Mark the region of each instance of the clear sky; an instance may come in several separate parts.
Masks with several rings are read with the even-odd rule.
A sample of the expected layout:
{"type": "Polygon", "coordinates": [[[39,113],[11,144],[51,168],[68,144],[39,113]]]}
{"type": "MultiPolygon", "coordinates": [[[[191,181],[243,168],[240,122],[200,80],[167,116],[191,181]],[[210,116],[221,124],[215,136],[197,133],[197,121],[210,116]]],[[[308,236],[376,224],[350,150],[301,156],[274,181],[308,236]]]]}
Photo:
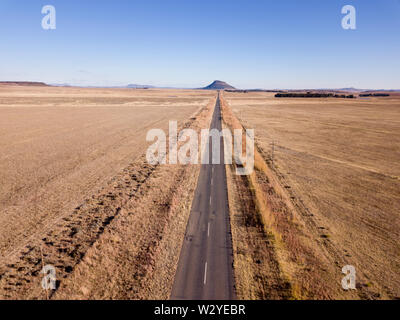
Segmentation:
{"type": "Polygon", "coordinates": [[[23,80],[80,85],[125,85],[130,83],[166,86],[193,87],[205,86],[215,79],[223,80],[239,88],[335,88],[346,87],[400,89],[400,0],[278,0],[273,1],[229,0],[136,1],[132,0],[94,1],[86,0],[0,0],[0,80],[23,80]],[[356,8],[356,30],[343,30],[341,8],[349,3],[356,8]],[[42,30],[42,7],[48,4],[56,7],[56,30],[42,30]]]}

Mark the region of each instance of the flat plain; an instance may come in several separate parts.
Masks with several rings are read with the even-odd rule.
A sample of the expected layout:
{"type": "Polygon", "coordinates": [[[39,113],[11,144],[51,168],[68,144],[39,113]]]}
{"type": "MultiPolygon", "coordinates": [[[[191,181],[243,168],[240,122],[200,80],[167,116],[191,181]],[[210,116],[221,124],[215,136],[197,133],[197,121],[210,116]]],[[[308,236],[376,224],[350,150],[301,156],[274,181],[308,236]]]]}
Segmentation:
{"type": "Polygon", "coordinates": [[[255,129],[256,143],[262,156],[270,168],[269,184],[275,176],[287,195],[288,207],[297,212],[291,221],[283,223],[282,208],[273,210],[274,227],[283,238],[276,251],[292,251],[285,255],[293,258],[281,259],[283,267],[297,292],[296,296],[306,298],[396,298],[400,297],[400,99],[396,95],[385,98],[351,99],[319,98],[275,98],[272,93],[227,93],[225,98],[232,111],[244,127],[255,129]],[[352,265],[356,268],[358,296],[353,289],[346,293],[341,287],[342,274],[341,270],[344,265],[352,265]],[[321,260],[321,268],[306,263],[312,259],[321,260]],[[302,240],[310,250],[300,250],[298,244],[302,240]],[[300,281],[306,273],[312,274],[307,281],[300,281]],[[295,240],[297,231],[302,236],[295,240]]]}
{"type": "MultiPolygon", "coordinates": [[[[153,142],[146,142],[147,131],[156,127],[168,131],[168,120],[177,120],[180,127],[208,104],[216,94],[209,91],[181,90],[109,89],[56,87],[38,87],[5,85],[0,87],[0,272],[3,281],[0,296],[18,298],[35,296],[29,294],[29,288],[24,288],[36,274],[29,266],[51,259],[51,254],[43,251],[43,246],[53,247],[57,244],[48,240],[50,233],[65,224],[70,230],[67,238],[72,239],[86,225],[81,221],[76,225],[68,224],[73,214],[77,215],[83,204],[107,187],[109,181],[116,181],[119,174],[132,170],[130,177],[138,188],[153,169],[143,163],[130,169],[146,151],[147,146],[153,142]],[[29,256],[38,242],[43,242],[39,262],[31,262],[29,256]],[[19,267],[20,273],[14,270],[23,257],[27,261],[19,267]],[[26,282],[18,281],[20,275],[26,282]]],[[[99,208],[91,208],[92,221],[87,215],[82,217],[92,229],[97,222],[100,234],[113,217],[98,214],[99,208]],[[101,223],[94,218],[103,219],[101,223]]],[[[57,239],[61,242],[66,241],[65,248],[57,248],[59,255],[64,250],[74,249],[67,239],[57,239]]],[[[63,265],[61,257],[60,268],[66,268],[67,273],[72,271],[72,266],[63,265]]],[[[81,239],[76,248],[84,247],[87,240],[81,239]]],[[[106,194],[105,199],[112,201],[117,196],[106,194]]],[[[89,229],[82,236],[90,237],[89,229]]],[[[126,186],[132,194],[134,187],[126,186]]],[[[122,209],[116,207],[115,211],[119,213],[122,209]]],[[[69,258],[74,255],[69,251],[69,258]]],[[[54,237],[61,238],[60,233],[54,237]]]]}
{"type": "MultiPolygon", "coordinates": [[[[0,298],[13,299],[169,299],[199,171],[199,165],[149,165],[144,158],[147,130],[155,128],[168,130],[168,120],[177,120],[179,128],[192,128],[198,131],[209,126],[217,92],[201,90],[113,89],[0,85],[0,298]],[[55,265],[57,272],[57,291],[42,291],[40,271],[45,264],[55,265]]],[[[400,97],[354,99],[316,98],[274,98],[273,94],[260,92],[240,93],[224,92],[223,116],[226,126],[254,128],[257,148],[255,172],[251,177],[237,177],[227,168],[229,197],[234,254],[235,284],[238,298],[255,299],[392,299],[400,296],[400,97]],[[357,290],[344,291],[341,286],[344,265],[354,265],[357,273],[357,290]]]]}

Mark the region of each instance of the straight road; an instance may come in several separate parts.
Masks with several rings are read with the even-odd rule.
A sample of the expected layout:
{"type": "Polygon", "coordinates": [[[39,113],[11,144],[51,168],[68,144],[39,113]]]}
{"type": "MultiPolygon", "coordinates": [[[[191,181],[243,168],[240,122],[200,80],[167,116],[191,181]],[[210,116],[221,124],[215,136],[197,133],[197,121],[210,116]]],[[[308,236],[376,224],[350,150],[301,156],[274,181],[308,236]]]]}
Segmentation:
{"type": "MultiPolygon", "coordinates": [[[[171,299],[212,300],[231,300],[235,299],[233,267],[232,241],[231,239],[226,175],[224,161],[224,143],[221,137],[220,144],[220,164],[211,164],[203,164],[201,170],[195,193],[189,218],[184,241],[181,251],[177,270],[171,295],[171,299]]],[[[210,129],[216,128],[221,132],[221,113],[219,94],[214,111],[210,129]]],[[[210,138],[210,159],[212,145],[210,138]]]]}

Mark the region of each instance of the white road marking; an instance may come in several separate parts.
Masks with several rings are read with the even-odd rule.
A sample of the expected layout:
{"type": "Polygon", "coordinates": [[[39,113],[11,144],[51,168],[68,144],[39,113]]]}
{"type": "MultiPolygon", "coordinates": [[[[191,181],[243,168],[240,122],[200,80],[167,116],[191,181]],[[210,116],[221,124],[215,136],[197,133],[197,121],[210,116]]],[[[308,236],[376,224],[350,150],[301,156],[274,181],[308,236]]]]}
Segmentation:
{"type": "Polygon", "coordinates": [[[211,207],[211,200],[212,202],[211,196],[210,194],[210,198],[209,201],[211,207]]]}
{"type": "Polygon", "coordinates": [[[211,187],[213,184],[213,177],[211,177],[211,187]]]}
{"type": "Polygon", "coordinates": [[[207,276],[207,261],[205,264],[204,280],[204,286],[206,284],[207,276]]]}
{"type": "Polygon", "coordinates": [[[209,238],[210,228],[210,223],[208,223],[208,231],[207,232],[209,238]]]}

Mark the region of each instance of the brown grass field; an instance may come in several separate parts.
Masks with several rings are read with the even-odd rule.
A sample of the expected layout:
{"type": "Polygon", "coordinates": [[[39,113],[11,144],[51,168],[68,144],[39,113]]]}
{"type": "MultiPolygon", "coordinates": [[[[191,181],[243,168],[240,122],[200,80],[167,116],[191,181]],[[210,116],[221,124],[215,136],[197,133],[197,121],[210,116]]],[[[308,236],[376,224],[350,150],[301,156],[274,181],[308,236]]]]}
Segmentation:
{"type": "MultiPolygon", "coordinates": [[[[168,132],[168,120],[177,120],[179,128],[191,128],[198,131],[209,127],[217,91],[194,90],[110,89],[0,85],[0,299],[169,299],[200,167],[196,165],[149,165],[144,156],[149,143],[145,139],[148,129],[159,128],[168,132]],[[41,270],[45,264],[53,265],[57,272],[57,290],[46,291],[41,288],[41,270]]],[[[355,99],[313,98],[274,98],[272,93],[255,92],[243,93],[223,92],[222,97],[223,125],[232,128],[254,128],[256,141],[255,170],[251,176],[235,176],[233,166],[226,166],[233,246],[236,293],[242,299],[400,299],[400,97],[355,99]],[[345,291],[341,288],[342,268],[346,265],[356,266],[357,289],[345,291]]]]}
{"type": "MultiPolygon", "coordinates": [[[[116,248],[118,241],[102,239],[108,229],[120,230],[121,219],[139,219],[128,232],[140,238],[131,238],[130,250],[139,250],[137,246],[152,246],[159,250],[158,245],[166,246],[159,238],[170,222],[176,229],[177,238],[170,237],[169,247],[163,248],[164,259],[157,260],[158,274],[162,274],[160,263],[174,270],[174,262],[179,255],[181,235],[184,231],[187,208],[197,171],[179,166],[167,166],[163,168],[147,165],[142,157],[150,143],[145,140],[147,130],[155,128],[168,129],[168,120],[177,120],[180,127],[195,127],[202,121],[207,121],[210,107],[215,99],[215,92],[183,90],[96,89],[17,86],[3,85],[0,89],[0,298],[46,298],[40,286],[42,265],[49,263],[55,265],[62,285],[74,272],[93,246],[100,246],[99,240],[112,245],[104,247],[101,256],[110,249],[109,259],[97,264],[91,261],[91,267],[99,271],[90,275],[95,278],[109,266],[114,266],[119,260],[111,261],[112,254],[119,254],[128,248],[116,248]],[[179,205],[175,205],[171,187],[180,198],[179,205]],[[151,214],[163,214],[167,220],[155,217],[151,214]],[[147,190],[158,190],[150,197],[147,190]],[[177,182],[183,189],[178,193],[176,186],[177,182]],[[166,264],[167,253],[173,255],[166,264]],[[163,180],[153,180],[163,176],[163,180]],[[129,216],[139,211],[139,215],[129,216]]],[[[121,297],[125,298],[147,297],[148,292],[109,286],[109,292],[102,293],[88,285],[68,293],[72,296],[83,298],[92,297],[121,297]]],[[[140,256],[130,266],[132,274],[140,272],[135,281],[143,281],[149,273],[134,268],[148,268],[152,261],[135,251],[130,254],[140,256]]],[[[159,296],[167,295],[168,289],[158,286],[159,296]]],[[[113,282],[110,274],[101,278],[103,290],[104,281],[113,282]]],[[[119,241],[127,234],[119,234],[119,241]]],[[[62,290],[57,290],[57,294],[62,295],[62,290]]],[[[151,254],[149,247],[146,254],[151,254]]]]}
{"type": "Polygon", "coordinates": [[[272,281],[278,293],[274,298],[327,299],[391,299],[400,298],[400,100],[398,96],[352,100],[330,98],[326,99],[276,98],[270,93],[224,93],[225,102],[224,120],[229,125],[255,129],[256,142],[260,156],[256,160],[256,172],[245,181],[228,174],[233,215],[232,223],[238,295],[243,298],[267,298],[270,293],[262,283],[272,281]],[[344,291],[341,287],[342,267],[349,264],[355,266],[357,278],[357,290],[344,291]],[[243,212],[244,204],[248,206],[251,198],[255,203],[245,212],[260,212],[262,221],[250,221],[243,212]],[[265,231],[263,237],[257,224],[263,224],[265,231]],[[264,248],[265,254],[257,256],[258,248],[264,248]],[[272,163],[272,142],[274,142],[274,158],[272,163]]]}

